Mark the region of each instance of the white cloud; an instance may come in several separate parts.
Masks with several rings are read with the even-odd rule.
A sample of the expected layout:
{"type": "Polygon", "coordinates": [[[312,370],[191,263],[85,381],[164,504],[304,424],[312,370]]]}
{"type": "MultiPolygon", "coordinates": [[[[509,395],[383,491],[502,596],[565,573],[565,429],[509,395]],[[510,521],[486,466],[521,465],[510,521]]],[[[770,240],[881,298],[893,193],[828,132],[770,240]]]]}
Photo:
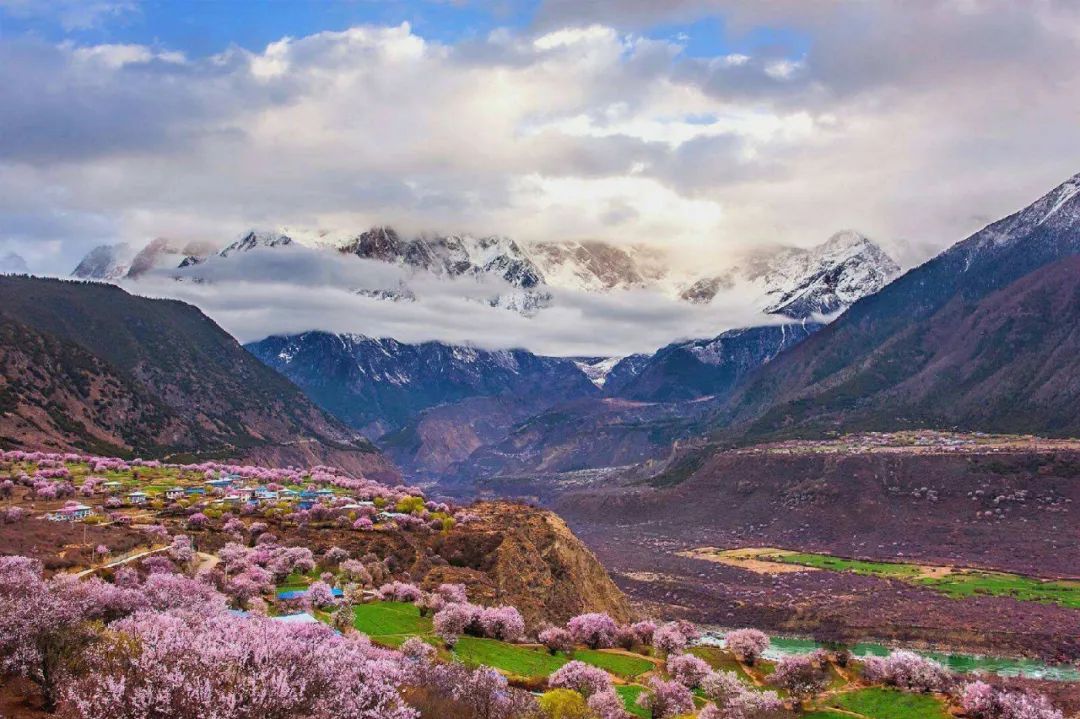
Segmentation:
{"type": "Polygon", "coordinates": [[[743,297],[722,297],[708,307],[691,305],[654,291],[626,291],[598,294],[549,287],[553,303],[533,318],[487,304],[488,299],[511,288],[490,278],[480,283],[468,278],[451,281],[419,275],[408,277],[408,287],[415,292],[415,301],[393,302],[355,293],[354,287],[394,289],[405,276],[400,268],[379,262],[339,256],[297,246],[242,253],[222,262],[214,259],[184,271],[185,281],[174,280],[175,271],[161,272],[123,283],[124,288],[136,294],[180,299],[195,304],[242,342],[254,341],[272,334],[288,334],[315,329],[333,332],[350,332],[414,342],[433,340],[495,348],[522,347],[538,353],[565,356],[620,354],[652,351],[676,339],[713,336],[728,328],[779,321],[750,309],[743,297]]]}

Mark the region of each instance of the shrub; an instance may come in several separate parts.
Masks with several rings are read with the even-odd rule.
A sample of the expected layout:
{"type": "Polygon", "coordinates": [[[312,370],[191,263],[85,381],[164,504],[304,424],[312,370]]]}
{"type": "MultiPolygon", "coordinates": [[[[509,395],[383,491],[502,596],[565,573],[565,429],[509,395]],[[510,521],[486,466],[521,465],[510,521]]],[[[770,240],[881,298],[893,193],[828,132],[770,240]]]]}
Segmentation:
{"type": "Polygon", "coordinates": [[[594,649],[612,647],[617,629],[616,623],[610,616],[604,613],[587,613],[571,618],[567,624],[567,628],[575,642],[584,644],[594,649]]]}
{"type": "Polygon", "coordinates": [[[801,702],[823,691],[828,686],[828,673],[822,669],[808,656],[788,656],[780,660],[777,664],[774,673],[769,677],[770,682],[788,691],[795,702],[801,702]]]}
{"type": "Polygon", "coordinates": [[[538,700],[539,706],[545,717],[549,719],[591,719],[591,713],[584,697],[577,692],[567,689],[554,689],[543,694],[538,700]]]}
{"type": "Polygon", "coordinates": [[[568,652],[573,648],[573,642],[570,633],[565,629],[558,627],[549,627],[541,631],[537,639],[553,654],[560,651],[568,652]]]}
{"type": "Polygon", "coordinates": [[[595,694],[589,697],[587,703],[589,708],[598,719],[625,719],[627,716],[622,699],[612,688],[595,694]]]}
{"type": "Polygon", "coordinates": [[[686,687],[674,681],[664,681],[655,677],[649,680],[648,686],[649,690],[641,693],[637,700],[637,704],[648,712],[653,719],[671,719],[679,715],[692,712],[694,707],[692,695],[686,687]]]}
{"type": "Polygon", "coordinates": [[[1021,692],[1014,692],[996,689],[983,681],[974,681],[961,686],[958,701],[965,714],[974,719],[1063,719],[1063,714],[1052,706],[1045,697],[1021,692]]]}
{"type": "Polygon", "coordinates": [[[688,643],[687,637],[683,633],[678,624],[672,622],[664,625],[655,630],[652,643],[655,648],[667,653],[676,653],[682,651],[688,643]]]}
{"type": "Polygon", "coordinates": [[[691,689],[697,688],[705,677],[711,673],[711,668],[706,662],[698,657],[688,654],[670,655],[667,661],[667,670],[677,682],[691,689]]]}
{"type": "Polygon", "coordinates": [[[525,631],[524,621],[516,608],[509,606],[502,606],[482,609],[479,618],[480,625],[485,636],[509,642],[515,642],[521,639],[525,631]]]}
{"type": "Polygon", "coordinates": [[[900,650],[891,653],[885,658],[867,658],[864,667],[864,676],[867,680],[901,688],[906,690],[927,692],[944,690],[952,683],[952,674],[936,662],[910,651],[900,650]]]}
{"type": "Polygon", "coordinates": [[[611,677],[603,670],[576,660],[569,662],[550,675],[548,682],[550,686],[560,688],[573,690],[587,697],[612,689],[611,677]]]}
{"type": "Polygon", "coordinates": [[[769,646],[769,637],[761,631],[753,629],[739,629],[728,633],[725,637],[725,645],[736,657],[740,661],[752,666],[759,659],[769,646]]]}
{"type": "Polygon", "coordinates": [[[443,640],[447,647],[452,647],[456,644],[459,637],[473,620],[475,615],[474,609],[471,605],[456,603],[446,605],[434,615],[433,620],[434,631],[443,640]]]}

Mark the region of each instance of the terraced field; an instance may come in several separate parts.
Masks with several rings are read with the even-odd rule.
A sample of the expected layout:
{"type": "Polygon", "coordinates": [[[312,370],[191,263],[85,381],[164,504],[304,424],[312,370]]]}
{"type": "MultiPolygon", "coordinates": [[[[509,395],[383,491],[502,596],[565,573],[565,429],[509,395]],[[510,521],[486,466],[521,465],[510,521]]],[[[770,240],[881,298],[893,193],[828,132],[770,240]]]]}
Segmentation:
{"type": "Polygon", "coordinates": [[[1050,580],[1010,573],[909,563],[862,560],[815,553],[799,552],[771,548],[723,550],[706,547],[685,552],[686,556],[727,564],[761,573],[783,573],[795,567],[856,574],[898,580],[932,589],[953,598],[961,598],[979,595],[1011,597],[1021,601],[1058,604],[1070,608],[1080,608],[1080,581],[1067,579],[1050,580]]]}

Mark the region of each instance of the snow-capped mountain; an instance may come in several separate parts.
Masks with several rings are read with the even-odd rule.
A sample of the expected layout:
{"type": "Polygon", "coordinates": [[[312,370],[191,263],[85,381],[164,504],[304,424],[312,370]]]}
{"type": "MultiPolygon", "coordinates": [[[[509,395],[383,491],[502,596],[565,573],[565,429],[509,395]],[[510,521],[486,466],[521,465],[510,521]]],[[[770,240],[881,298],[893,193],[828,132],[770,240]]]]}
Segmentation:
{"type": "Polygon", "coordinates": [[[401,429],[429,408],[477,397],[501,397],[516,403],[546,406],[560,401],[597,394],[597,389],[570,359],[538,356],[524,350],[484,350],[473,347],[432,342],[408,344],[391,339],[380,339],[352,334],[337,335],[321,332],[309,332],[297,335],[271,337],[245,346],[252,354],[296,383],[318,404],[352,426],[374,438],[401,429]]]}
{"type": "Polygon", "coordinates": [[[545,241],[531,244],[528,248],[532,260],[540,269],[547,283],[551,286],[597,292],[622,289],[647,288],[655,285],[669,275],[668,259],[660,249],[638,245],[621,246],[599,241],[545,241]]]}
{"type": "Polygon", "coordinates": [[[72,276],[84,279],[111,281],[122,279],[136,279],[152,270],[171,270],[196,264],[204,260],[210,251],[210,246],[202,242],[181,242],[165,238],[156,238],[137,251],[126,243],[99,246],[90,251],[73,271],[72,276]]]}
{"type": "Polygon", "coordinates": [[[860,233],[848,230],[837,233],[821,245],[807,249],[786,248],[766,254],[755,254],[746,262],[724,273],[701,278],[682,291],[681,298],[696,303],[709,303],[722,291],[738,290],[754,295],[754,304],[766,313],[784,315],[794,319],[805,319],[815,315],[829,315],[845,309],[858,299],[878,291],[899,274],[900,268],[881,248],[860,233]]]}
{"type": "Polygon", "coordinates": [[[1076,294],[1071,294],[1080,248],[1080,175],[1075,175],[1023,209],[987,226],[889,284],[870,300],[857,302],[829,327],[828,335],[811,337],[797,352],[784,354],[755,374],[725,410],[725,421],[757,437],[842,427],[850,431],[878,428],[884,417],[894,426],[937,426],[1069,436],[1076,424],[1072,341],[1059,331],[1075,313],[1076,294]]]}
{"type": "Polygon", "coordinates": [[[217,255],[225,259],[234,253],[243,252],[262,247],[271,248],[289,245],[293,242],[292,238],[280,232],[269,232],[252,230],[219,251],[217,255]]]}
{"type": "Polygon", "coordinates": [[[811,322],[794,323],[730,330],[710,339],[701,339],[671,344],[623,369],[617,378],[609,379],[605,386],[605,393],[612,396],[645,401],[679,401],[726,394],[746,375],[769,362],[784,350],[804,340],[824,325],[811,322]]]}
{"type": "Polygon", "coordinates": [[[359,233],[318,231],[289,228],[249,231],[215,252],[191,243],[183,246],[164,239],[155,240],[136,254],[123,245],[97,247],[76,267],[75,276],[102,280],[133,279],[151,270],[173,270],[176,279],[201,278],[199,264],[229,262],[250,252],[299,247],[346,259],[350,257],[392,265],[403,274],[398,284],[352,287],[358,294],[397,301],[416,299],[415,280],[426,278],[448,280],[472,279],[485,285],[482,301],[530,316],[550,305],[556,292],[610,293],[627,290],[648,290],[696,304],[708,304],[724,293],[734,293],[753,310],[801,319],[838,313],[861,297],[876,292],[900,272],[895,262],[871,240],[853,230],[838,233],[821,245],[809,249],[785,248],[756,252],[724,271],[695,277],[675,268],[664,250],[638,245],[628,246],[598,241],[553,241],[522,243],[501,235],[477,236],[466,234],[403,236],[391,227],[378,226],[359,233]]]}
{"type": "Polygon", "coordinates": [[[83,258],[72,273],[73,277],[84,279],[93,279],[109,281],[120,279],[126,275],[130,267],[131,261],[135,255],[135,250],[129,245],[124,243],[109,245],[101,245],[94,248],[83,258]]]}

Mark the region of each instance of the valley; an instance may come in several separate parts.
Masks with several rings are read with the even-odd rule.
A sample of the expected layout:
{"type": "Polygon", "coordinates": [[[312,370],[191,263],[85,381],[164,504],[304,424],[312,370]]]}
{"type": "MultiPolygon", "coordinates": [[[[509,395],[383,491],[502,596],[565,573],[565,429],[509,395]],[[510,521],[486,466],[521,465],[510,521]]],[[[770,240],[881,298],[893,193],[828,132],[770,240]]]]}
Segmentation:
{"type": "MultiPolygon", "coordinates": [[[[631,598],[648,605],[676,606],[689,618],[722,626],[749,622],[778,632],[853,639],[890,639],[972,651],[1076,659],[1080,633],[1061,629],[1080,626],[1074,605],[1079,562],[1072,509],[1080,500],[1080,448],[1074,440],[1047,440],[1030,437],[913,432],[848,436],[829,441],[792,441],[732,449],[696,449],[648,477],[627,471],[545,495],[605,563],[631,598]]],[[[495,484],[495,492],[512,492],[512,482],[495,484]]],[[[528,483],[518,486],[529,497],[528,483]]]]}

